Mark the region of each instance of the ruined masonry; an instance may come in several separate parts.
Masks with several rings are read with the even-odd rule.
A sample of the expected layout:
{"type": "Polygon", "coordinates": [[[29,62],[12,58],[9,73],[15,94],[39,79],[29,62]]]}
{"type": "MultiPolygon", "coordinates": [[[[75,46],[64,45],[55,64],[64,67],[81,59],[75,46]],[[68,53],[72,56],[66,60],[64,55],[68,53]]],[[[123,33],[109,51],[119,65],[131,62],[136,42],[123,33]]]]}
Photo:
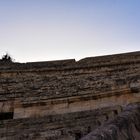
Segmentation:
{"type": "Polygon", "coordinates": [[[41,62],[21,63],[13,63],[0,61],[0,140],[140,140],[140,52],[129,53],[85,58],[79,61],[73,60],[75,59],[67,60],[41,62]]]}

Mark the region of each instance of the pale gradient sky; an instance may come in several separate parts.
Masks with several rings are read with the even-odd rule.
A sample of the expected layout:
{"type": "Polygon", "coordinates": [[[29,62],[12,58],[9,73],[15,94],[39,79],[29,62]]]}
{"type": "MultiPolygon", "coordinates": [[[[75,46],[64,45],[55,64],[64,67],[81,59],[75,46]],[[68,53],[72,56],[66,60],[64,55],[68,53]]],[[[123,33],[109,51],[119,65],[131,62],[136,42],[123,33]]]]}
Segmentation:
{"type": "Polygon", "coordinates": [[[20,62],[35,61],[42,61],[73,58],[77,60],[86,57],[110,54],[127,52],[140,50],[140,0],[0,0],[0,56],[6,52],[10,54],[14,57],[16,61],[20,62]]]}

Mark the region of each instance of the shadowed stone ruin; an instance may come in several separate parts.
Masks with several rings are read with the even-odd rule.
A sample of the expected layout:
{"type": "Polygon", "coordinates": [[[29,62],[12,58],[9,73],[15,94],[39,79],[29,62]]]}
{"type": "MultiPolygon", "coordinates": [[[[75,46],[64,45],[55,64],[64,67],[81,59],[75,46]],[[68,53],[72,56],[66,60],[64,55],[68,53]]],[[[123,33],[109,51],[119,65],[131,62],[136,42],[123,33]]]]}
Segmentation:
{"type": "Polygon", "coordinates": [[[121,113],[113,120],[105,123],[101,126],[97,128],[97,129],[93,131],[83,138],[80,140],[136,140],[140,139],[140,103],[136,103],[138,104],[129,105],[124,109],[122,113],[121,113]]]}
{"type": "Polygon", "coordinates": [[[0,60],[0,140],[139,140],[140,138],[140,52],[133,52],[131,53],[85,58],[77,62],[73,59],[69,60],[23,63],[5,63],[0,60]]]}

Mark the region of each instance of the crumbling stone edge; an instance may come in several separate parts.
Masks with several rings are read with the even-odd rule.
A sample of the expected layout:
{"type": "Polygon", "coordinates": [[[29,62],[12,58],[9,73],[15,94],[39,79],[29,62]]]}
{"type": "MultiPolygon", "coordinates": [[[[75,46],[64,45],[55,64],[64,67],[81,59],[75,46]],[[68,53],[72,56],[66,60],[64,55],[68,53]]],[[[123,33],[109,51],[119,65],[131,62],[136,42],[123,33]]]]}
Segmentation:
{"type": "Polygon", "coordinates": [[[139,140],[140,138],[140,102],[138,103],[136,103],[130,104],[124,108],[123,112],[118,115],[115,119],[106,123],[97,129],[93,131],[81,139],[82,140],[139,140]]]}

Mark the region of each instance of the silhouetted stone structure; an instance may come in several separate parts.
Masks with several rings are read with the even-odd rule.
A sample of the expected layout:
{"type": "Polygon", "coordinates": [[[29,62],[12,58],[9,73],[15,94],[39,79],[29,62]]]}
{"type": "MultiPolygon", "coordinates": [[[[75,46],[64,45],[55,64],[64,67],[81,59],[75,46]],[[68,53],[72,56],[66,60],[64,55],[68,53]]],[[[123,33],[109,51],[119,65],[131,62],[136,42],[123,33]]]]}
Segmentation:
{"type": "Polygon", "coordinates": [[[140,125],[140,111],[139,107],[140,97],[140,52],[113,55],[87,58],[81,60],[77,62],[74,59],[70,60],[53,61],[45,62],[21,63],[6,63],[0,62],[0,140],[81,140],[93,140],[125,140],[132,139],[139,140],[140,132],[139,123],[140,125]],[[131,104],[127,108],[127,104],[131,104]]]}

